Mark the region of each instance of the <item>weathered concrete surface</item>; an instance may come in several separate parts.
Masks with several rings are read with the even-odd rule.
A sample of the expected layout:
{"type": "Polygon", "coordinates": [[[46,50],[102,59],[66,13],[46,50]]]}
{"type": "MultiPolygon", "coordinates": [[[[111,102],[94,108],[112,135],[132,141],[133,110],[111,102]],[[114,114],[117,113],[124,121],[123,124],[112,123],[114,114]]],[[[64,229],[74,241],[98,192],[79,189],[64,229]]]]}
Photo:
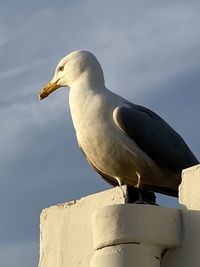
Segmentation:
{"type": "Polygon", "coordinates": [[[180,210],[152,205],[130,204],[119,204],[117,205],[109,205],[101,208],[94,212],[92,218],[94,248],[97,249],[115,244],[126,243],[139,243],[157,245],[166,248],[181,246],[181,219],[180,210]]]}
{"type": "Polygon", "coordinates": [[[148,245],[140,244],[120,244],[122,245],[118,245],[106,247],[96,251],[92,259],[90,267],[160,267],[160,262],[161,248],[157,246],[148,245]]]}
{"type": "Polygon", "coordinates": [[[165,255],[162,261],[162,267],[196,267],[200,266],[200,164],[195,166],[184,170],[182,174],[182,182],[179,188],[179,197],[180,207],[182,215],[182,243],[181,247],[177,249],[169,250],[165,255]]]}
{"type": "Polygon", "coordinates": [[[76,201],[50,207],[42,211],[40,225],[40,258],[39,267],[66,267],[89,266],[94,252],[92,236],[91,217],[93,211],[103,206],[113,204],[120,204],[125,203],[123,192],[118,186],[116,188],[85,197],[76,201]]]}
{"type": "Polygon", "coordinates": [[[162,253],[165,249],[180,246],[181,238],[181,217],[180,210],[151,205],[131,204],[116,204],[102,207],[94,212],[92,216],[93,237],[95,252],[91,262],[91,267],[102,267],[106,266],[113,267],[160,267],[162,253]]]}
{"type": "Polygon", "coordinates": [[[113,205],[115,204],[125,204],[124,194],[119,187],[89,196],[76,201],[63,204],[44,209],[41,215],[41,221],[40,260],[39,267],[75,267],[79,266],[84,267],[102,267],[106,266],[111,267],[130,267],[147,267],[186,267],[196,267],[200,266],[200,255],[199,251],[200,245],[200,165],[198,165],[183,171],[182,179],[182,183],[179,188],[180,210],[171,210],[166,208],[144,205],[127,204],[125,205],[113,205]],[[161,253],[166,246],[170,248],[161,260],[161,253]],[[171,248],[178,245],[180,245],[178,248],[171,248]],[[182,239],[180,244],[180,235],[182,239]]]}

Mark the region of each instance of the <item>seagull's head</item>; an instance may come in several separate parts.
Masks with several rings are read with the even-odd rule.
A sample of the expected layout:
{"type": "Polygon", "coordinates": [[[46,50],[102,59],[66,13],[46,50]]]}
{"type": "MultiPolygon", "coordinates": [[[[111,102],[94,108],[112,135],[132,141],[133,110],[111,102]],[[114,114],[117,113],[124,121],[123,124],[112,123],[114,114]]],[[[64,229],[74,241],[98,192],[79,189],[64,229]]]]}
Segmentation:
{"type": "Polygon", "coordinates": [[[71,53],[61,59],[56,68],[54,76],[52,80],[40,91],[39,98],[41,100],[45,98],[50,94],[57,89],[61,87],[67,87],[71,88],[75,82],[83,80],[90,84],[94,82],[97,83],[104,83],[103,71],[98,61],[95,56],[91,53],[87,51],[83,50],[79,50],[71,53]]]}

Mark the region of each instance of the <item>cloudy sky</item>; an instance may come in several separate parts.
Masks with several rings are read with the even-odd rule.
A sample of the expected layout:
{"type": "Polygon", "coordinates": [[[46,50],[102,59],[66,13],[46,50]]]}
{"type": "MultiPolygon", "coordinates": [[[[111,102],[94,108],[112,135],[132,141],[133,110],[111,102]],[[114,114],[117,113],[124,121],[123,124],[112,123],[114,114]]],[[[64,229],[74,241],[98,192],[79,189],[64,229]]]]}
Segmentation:
{"type": "MultiPolygon", "coordinates": [[[[60,58],[72,51],[78,49],[86,49],[94,53],[101,63],[104,70],[107,87],[133,102],[147,106],[157,112],[181,134],[197,157],[200,158],[199,126],[200,110],[199,106],[200,92],[200,69],[199,52],[200,42],[199,1],[174,1],[142,0],[138,1],[128,0],[121,1],[93,0],[71,1],[67,0],[51,1],[0,0],[0,142],[0,210],[1,214],[0,225],[0,266],[9,267],[36,267],[38,262],[39,240],[39,216],[42,209],[54,204],[74,199],[109,188],[107,184],[90,169],[79,150],[76,142],[68,105],[68,91],[64,88],[51,95],[46,101],[39,102],[37,96],[41,86],[52,78],[55,66],[60,58]]],[[[176,201],[172,198],[164,198],[159,195],[159,203],[170,206],[176,206],[176,201]]]]}

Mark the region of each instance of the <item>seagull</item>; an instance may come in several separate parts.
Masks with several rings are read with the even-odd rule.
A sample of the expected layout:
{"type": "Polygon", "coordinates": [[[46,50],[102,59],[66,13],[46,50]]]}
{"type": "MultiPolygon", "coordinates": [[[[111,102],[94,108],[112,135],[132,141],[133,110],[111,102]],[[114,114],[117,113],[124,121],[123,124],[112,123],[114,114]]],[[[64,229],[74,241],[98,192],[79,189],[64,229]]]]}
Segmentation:
{"type": "Polygon", "coordinates": [[[106,181],[115,186],[119,186],[126,185],[145,190],[160,193],[171,196],[178,197],[178,187],[181,182],[181,173],[183,169],[190,167],[199,163],[199,162],[180,135],[167,124],[161,117],[151,110],[145,107],[132,103],[107,89],[105,85],[104,75],[101,65],[93,54],[84,50],[79,50],[71,53],[61,59],[56,68],[53,79],[40,91],[39,98],[41,100],[45,98],[54,91],[61,87],[69,87],[69,105],[73,123],[76,133],[77,141],[79,146],[89,163],[106,181]]]}

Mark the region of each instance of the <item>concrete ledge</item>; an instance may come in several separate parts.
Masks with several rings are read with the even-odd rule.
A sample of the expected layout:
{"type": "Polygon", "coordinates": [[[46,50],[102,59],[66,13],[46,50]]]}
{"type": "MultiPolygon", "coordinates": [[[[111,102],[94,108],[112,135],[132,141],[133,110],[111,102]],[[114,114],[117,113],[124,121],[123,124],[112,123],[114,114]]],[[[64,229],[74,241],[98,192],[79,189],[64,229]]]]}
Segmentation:
{"type": "MultiPolygon", "coordinates": [[[[182,179],[182,183],[179,189],[180,210],[148,205],[125,204],[124,194],[119,187],[86,197],[79,200],[51,207],[44,210],[41,215],[40,252],[40,258],[39,267],[84,267],[88,266],[95,267],[128,267],[132,266],[143,267],[199,267],[200,257],[199,249],[200,242],[200,165],[198,165],[183,171],[182,179]],[[162,253],[164,248],[168,249],[162,258],[162,253]]],[[[126,192],[126,186],[123,190],[126,192]]]]}
{"type": "Polygon", "coordinates": [[[94,212],[92,217],[94,249],[98,249],[107,246],[124,243],[141,243],[158,245],[164,248],[176,247],[181,244],[181,215],[180,210],[151,205],[131,204],[124,205],[112,205],[106,206],[94,212]]]}
{"type": "MultiPolygon", "coordinates": [[[[103,206],[113,204],[121,204],[125,203],[124,195],[120,187],[116,187],[116,188],[109,190],[85,197],[79,200],[57,205],[44,209],[41,214],[40,223],[40,256],[39,267],[70,267],[81,266],[85,267],[90,265],[90,261],[94,253],[93,245],[91,221],[91,216],[93,212],[103,206]]],[[[126,186],[123,189],[126,194],[126,186]]]]}

